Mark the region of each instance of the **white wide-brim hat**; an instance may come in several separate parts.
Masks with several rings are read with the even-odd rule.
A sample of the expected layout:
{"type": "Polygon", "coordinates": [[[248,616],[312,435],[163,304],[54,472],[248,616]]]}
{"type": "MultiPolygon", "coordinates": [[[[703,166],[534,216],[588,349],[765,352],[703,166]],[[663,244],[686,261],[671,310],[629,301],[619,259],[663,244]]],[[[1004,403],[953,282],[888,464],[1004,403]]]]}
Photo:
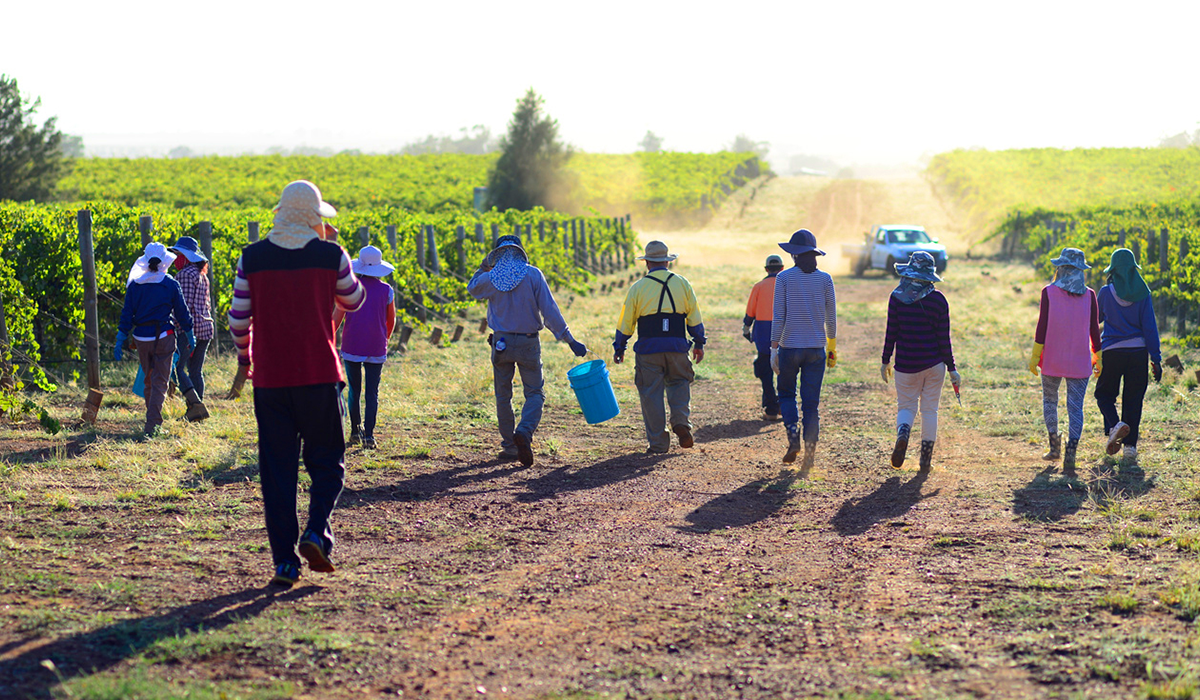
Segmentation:
{"type": "Polygon", "coordinates": [[[396,267],[382,259],[382,251],[377,247],[369,245],[360,249],[358,256],[352,263],[352,269],[355,274],[371,277],[383,277],[393,272],[396,267]]]}
{"type": "Polygon", "coordinates": [[[314,183],[304,180],[290,182],[284,189],[279,202],[275,207],[276,211],[284,209],[307,211],[315,211],[320,217],[331,218],[337,215],[336,209],[322,199],[321,192],[314,183]]]}

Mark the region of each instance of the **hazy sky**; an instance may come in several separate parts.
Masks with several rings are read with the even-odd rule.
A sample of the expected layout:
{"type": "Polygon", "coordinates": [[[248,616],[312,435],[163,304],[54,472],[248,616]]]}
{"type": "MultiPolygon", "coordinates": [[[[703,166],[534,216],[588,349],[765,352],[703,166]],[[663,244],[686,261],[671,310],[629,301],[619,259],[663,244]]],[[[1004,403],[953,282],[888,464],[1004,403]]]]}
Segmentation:
{"type": "Polygon", "coordinates": [[[714,151],[741,133],[772,143],[773,158],[804,152],[849,162],[900,162],[952,148],[1153,146],[1164,136],[1200,128],[1196,38],[1200,25],[1200,2],[846,2],[621,2],[280,2],[210,0],[204,3],[6,0],[0,12],[7,30],[0,46],[0,71],[18,79],[22,92],[42,98],[39,120],[57,114],[61,131],[82,136],[91,153],[110,146],[188,146],[199,152],[261,151],[272,145],[392,150],[428,134],[455,134],[459,128],[481,123],[502,133],[518,97],[530,86],[539,91],[564,140],[586,151],[631,152],[649,128],[672,150],[714,151]]]}

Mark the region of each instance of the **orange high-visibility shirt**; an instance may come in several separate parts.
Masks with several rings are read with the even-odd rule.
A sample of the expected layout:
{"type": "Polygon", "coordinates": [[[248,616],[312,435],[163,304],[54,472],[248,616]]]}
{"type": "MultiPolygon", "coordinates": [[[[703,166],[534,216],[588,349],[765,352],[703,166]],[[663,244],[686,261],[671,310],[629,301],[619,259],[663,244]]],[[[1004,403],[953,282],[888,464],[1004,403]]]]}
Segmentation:
{"type": "Polygon", "coordinates": [[[771,275],[756,283],[752,289],[747,306],[746,315],[758,321],[771,321],[773,317],[773,308],[774,292],[776,277],[771,275]]]}

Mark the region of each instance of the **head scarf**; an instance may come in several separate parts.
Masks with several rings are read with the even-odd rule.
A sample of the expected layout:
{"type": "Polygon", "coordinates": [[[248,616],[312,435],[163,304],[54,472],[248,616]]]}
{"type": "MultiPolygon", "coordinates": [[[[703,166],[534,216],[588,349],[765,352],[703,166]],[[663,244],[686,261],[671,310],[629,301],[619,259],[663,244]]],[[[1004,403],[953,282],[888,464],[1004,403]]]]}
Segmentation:
{"type": "Polygon", "coordinates": [[[493,285],[497,290],[504,292],[510,291],[518,286],[526,275],[528,268],[523,249],[515,246],[506,245],[493,251],[495,262],[490,272],[490,278],[493,285]]]}
{"type": "Polygon", "coordinates": [[[282,248],[291,250],[303,248],[313,239],[319,238],[318,232],[312,227],[321,225],[322,221],[320,214],[314,209],[280,208],[275,211],[272,230],[268,234],[267,239],[282,248]]]}
{"type": "Polygon", "coordinates": [[[904,277],[893,291],[892,294],[899,301],[907,305],[913,303],[922,299],[934,290],[934,284],[930,281],[908,277],[904,277]]]}
{"type": "Polygon", "coordinates": [[[1084,271],[1076,267],[1069,265],[1063,265],[1056,268],[1054,280],[1052,284],[1073,295],[1080,296],[1086,291],[1086,279],[1084,271]]]}
{"type": "Polygon", "coordinates": [[[1119,299],[1132,303],[1139,302],[1149,296],[1150,290],[1138,271],[1140,268],[1132,251],[1124,247],[1113,252],[1110,264],[1105,271],[1109,273],[1108,282],[1113,286],[1115,294],[1119,299]]]}
{"type": "Polygon", "coordinates": [[[145,247],[143,255],[136,260],[131,268],[127,281],[127,285],[131,283],[144,284],[150,284],[162,282],[176,258],[175,254],[168,251],[162,243],[152,242],[145,247]],[[160,259],[157,271],[150,271],[149,261],[154,258],[160,259]]]}

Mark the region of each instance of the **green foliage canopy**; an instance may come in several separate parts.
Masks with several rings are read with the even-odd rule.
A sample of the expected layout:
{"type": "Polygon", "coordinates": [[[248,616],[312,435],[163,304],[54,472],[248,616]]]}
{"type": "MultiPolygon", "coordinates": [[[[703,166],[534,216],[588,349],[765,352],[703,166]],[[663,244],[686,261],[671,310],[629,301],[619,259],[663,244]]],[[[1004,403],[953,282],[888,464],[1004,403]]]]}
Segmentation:
{"type": "Polygon", "coordinates": [[[511,209],[528,210],[538,206],[550,207],[554,199],[563,197],[569,189],[564,173],[564,167],[573,153],[558,140],[558,122],[542,114],[543,99],[531,88],[519,102],[500,145],[502,153],[489,177],[488,192],[489,206],[504,210],[511,209]]]}

